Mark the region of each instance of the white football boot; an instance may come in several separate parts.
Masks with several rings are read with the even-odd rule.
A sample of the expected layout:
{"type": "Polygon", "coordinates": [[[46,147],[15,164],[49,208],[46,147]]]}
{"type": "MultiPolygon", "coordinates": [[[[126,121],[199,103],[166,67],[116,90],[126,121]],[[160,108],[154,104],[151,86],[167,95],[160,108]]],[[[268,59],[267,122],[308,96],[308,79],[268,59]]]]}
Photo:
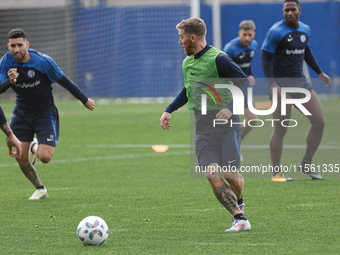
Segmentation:
{"type": "Polygon", "coordinates": [[[37,200],[42,199],[48,197],[47,189],[45,188],[41,189],[37,189],[32,195],[29,199],[30,200],[37,200]]]}
{"type": "Polygon", "coordinates": [[[225,232],[235,232],[242,231],[251,230],[251,225],[249,221],[247,219],[245,220],[238,219],[234,219],[233,223],[230,229],[226,229],[225,232]]]}

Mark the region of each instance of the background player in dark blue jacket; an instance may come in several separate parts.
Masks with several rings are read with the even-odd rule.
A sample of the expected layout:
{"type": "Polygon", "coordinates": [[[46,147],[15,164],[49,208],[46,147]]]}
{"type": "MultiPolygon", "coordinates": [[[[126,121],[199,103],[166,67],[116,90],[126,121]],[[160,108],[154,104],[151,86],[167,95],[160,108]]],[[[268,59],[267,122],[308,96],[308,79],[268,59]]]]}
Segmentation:
{"type": "MultiPolygon", "coordinates": [[[[223,51],[227,53],[242,70],[247,76],[250,82],[251,86],[255,86],[255,79],[253,75],[251,65],[253,58],[254,58],[258,43],[254,40],[255,34],[255,23],[251,20],[244,20],[239,24],[239,28],[238,37],[233,39],[224,46],[223,51]]],[[[243,139],[250,131],[253,128],[247,124],[249,120],[258,119],[257,115],[251,112],[248,107],[248,100],[245,100],[245,110],[246,120],[245,124],[242,128],[242,137],[243,139]]],[[[255,122],[252,122],[252,125],[255,125],[255,122]]]]}
{"type": "Polygon", "coordinates": [[[25,32],[21,29],[12,29],[8,35],[8,46],[9,52],[4,55],[0,61],[0,93],[4,92],[10,87],[16,92],[16,105],[13,111],[12,117],[10,125],[14,133],[22,143],[22,148],[23,156],[16,159],[21,169],[25,175],[37,189],[29,199],[34,200],[43,198],[47,196],[47,190],[41,182],[33,165],[37,157],[41,162],[46,163],[50,162],[54,153],[54,149],[58,142],[59,132],[59,121],[58,112],[54,102],[51,83],[56,82],[68,90],[71,94],[82,102],[87,109],[93,110],[95,106],[94,101],[86,97],[79,87],[70,80],[56,64],[52,58],[29,48],[29,43],[25,32]],[[34,137],[36,133],[39,142],[39,146],[34,137]]]}
{"type": "Polygon", "coordinates": [[[2,131],[6,134],[6,138],[8,149],[9,147],[9,155],[13,156],[11,157],[16,157],[20,158],[22,155],[21,143],[14,134],[9,125],[6,118],[2,108],[0,105],[0,127],[2,131]],[[13,150],[14,148],[14,152],[13,150]]]}
{"type": "MultiPolygon", "coordinates": [[[[310,165],[313,157],[320,143],[322,136],[325,123],[322,107],[317,95],[310,84],[308,84],[306,79],[302,72],[304,60],[319,76],[326,86],[330,85],[330,79],[320,68],[313,55],[309,46],[310,28],[305,24],[299,21],[301,10],[298,0],[285,0],[283,6],[283,12],[284,20],[275,23],[269,30],[262,46],[261,63],[263,71],[269,82],[269,92],[270,96],[274,87],[278,89],[280,95],[280,87],[298,87],[308,89],[311,93],[311,99],[303,105],[312,115],[308,116],[311,123],[306,135],[307,147],[304,156],[299,166],[300,171],[309,174],[312,179],[322,179],[310,165]]],[[[273,114],[274,119],[281,120],[275,122],[275,127],[270,139],[270,148],[272,164],[279,171],[273,173],[272,181],[287,181],[293,179],[284,175],[280,170],[280,161],[282,153],[283,143],[283,138],[288,128],[281,125],[282,119],[289,119],[291,114],[291,106],[287,104],[285,117],[281,115],[281,105],[279,101],[277,108],[273,114]]],[[[292,98],[306,97],[301,93],[291,93],[286,96],[292,98]]]]}

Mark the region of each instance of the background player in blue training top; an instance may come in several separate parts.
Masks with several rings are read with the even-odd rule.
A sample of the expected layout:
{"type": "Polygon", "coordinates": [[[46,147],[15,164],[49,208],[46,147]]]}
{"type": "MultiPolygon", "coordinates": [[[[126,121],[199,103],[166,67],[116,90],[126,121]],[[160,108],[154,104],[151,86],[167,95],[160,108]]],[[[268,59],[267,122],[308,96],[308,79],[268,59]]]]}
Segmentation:
{"type": "Polygon", "coordinates": [[[12,29],[8,35],[8,47],[9,51],[4,55],[0,61],[0,93],[4,92],[10,87],[16,92],[16,105],[14,108],[10,125],[14,133],[22,143],[22,157],[16,159],[21,169],[26,176],[37,189],[29,199],[34,200],[47,197],[47,191],[38,176],[36,170],[33,165],[38,157],[42,163],[49,163],[54,153],[54,149],[58,142],[59,130],[59,121],[58,112],[54,102],[51,83],[57,82],[83,103],[86,108],[93,110],[95,106],[94,101],[86,97],[79,87],[70,80],[56,64],[51,57],[29,48],[29,43],[25,32],[21,29],[12,29]],[[39,146],[35,139],[33,139],[35,133],[39,142],[39,146]]]}
{"type": "MultiPolygon", "coordinates": [[[[261,63],[263,71],[269,82],[269,91],[270,97],[274,86],[278,89],[280,96],[280,87],[296,87],[308,89],[311,93],[311,99],[303,105],[312,115],[308,116],[311,123],[306,135],[307,147],[304,156],[299,166],[300,171],[310,175],[311,179],[323,179],[310,165],[313,157],[320,143],[322,136],[325,123],[322,107],[317,95],[302,73],[304,60],[319,76],[326,86],[331,84],[330,78],[320,68],[312,53],[309,46],[310,28],[305,24],[299,21],[301,10],[298,0],[285,0],[283,6],[283,12],[284,20],[275,23],[269,30],[262,46],[261,63]]],[[[280,126],[282,119],[289,119],[291,114],[291,106],[287,104],[285,117],[281,115],[281,105],[278,101],[278,106],[273,115],[274,119],[278,119],[281,121],[276,121],[274,129],[270,139],[270,149],[272,164],[279,172],[273,172],[272,181],[288,181],[292,179],[282,173],[279,166],[283,147],[283,139],[288,127],[280,126]]],[[[293,98],[303,98],[306,96],[302,93],[289,93],[286,97],[293,98]]]]}
{"type": "Polygon", "coordinates": [[[15,157],[20,158],[22,155],[21,143],[14,134],[9,125],[3,111],[2,107],[0,105],[0,127],[2,131],[6,134],[6,138],[8,149],[9,147],[9,155],[12,155],[10,156],[15,157]],[[14,148],[14,152],[13,150],[14,148]]]}
{"type": "MultiPolygon", "coordinates": [[[[244,20],[239,24],[239,28],[238,37],[233,39],[224,46],[223,51],[227,53],[234,61],[243,71],[247,76],[250,82],[251,86],[255,86],[255,79],[252,72],[251,65],[253,58],[254,58],[258,43],[254,40],[255,34],[255,23],[251,20],[244,20]]],[[[248,100],[245,100],[245,109],[246,121],[244,127],[242,127],[242,139],[251,131],[252,127],[248,125],[248,121],[253,119],[257,119],[257,115],[251,112],[248,107],[248,100]]],[[[251,125],[255,125],[254,121],[251,125]]]]}

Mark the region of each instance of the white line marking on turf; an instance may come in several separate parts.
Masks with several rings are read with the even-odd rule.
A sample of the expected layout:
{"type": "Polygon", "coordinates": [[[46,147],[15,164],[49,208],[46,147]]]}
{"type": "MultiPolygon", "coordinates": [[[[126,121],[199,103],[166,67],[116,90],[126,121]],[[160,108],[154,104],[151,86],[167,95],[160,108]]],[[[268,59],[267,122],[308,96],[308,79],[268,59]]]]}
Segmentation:
{"type": "MultiPolygon", "coordinates": [[[[123,159],[128,158],[153,157],[156,156],[164,156],[177,155],[181,155],[190,154],[190,151],[182,151],[180,152],[172,152],[158,153],[138,154],[115,155],[111,156],[96,157],[80,158],[69,159],[53,160],[51,162],[51,164],[58,163],[78,162],[101,160],[102,160],[123,159]]],[[[17,166],[16,162],[15,164],[0,164],[0,168],[2,167],[6,167],[17,166]]],[[[36,164],[42,164],[41,162],[37,162],[36,164]]]]}
{"type": "MultiPolygon", "coordinates": [[[[73,159],[52,160],[51,164],[52,163],[58,163],[77,162],[97,160],[104,160],[119,159],[139,157],[149,157],[158,156],[175,155],[190,154],[190,151],[183,151],[181,152],[171,152],[159,153],[137,154],[115,155],[111,156],[101,157],[93,157],[73,159]]],[[[110,144],[106,145],[88,145],[85,147],[96,148],[151,148],[152,144],[110,144]]],[[[241,149],[269,149],[269,145],[241,145],[241,149]]],[[[305,149],[307,145],[284,145],[283,147],[286,149],[305,149]]],[[[190,144],[168,144],[169,148],[190,148],[190,144]]],[[[318,149],[325,149],[340,150],[340,146],[332,146],[320,145],[318,149]]],[[[17,166],[17,163],[11,164],[0,164],[0,168],[5,167],[17,166]]],[[[1,150],[4,149],[8,150],[8,148],[6,147],[1,148],[1,150]]],[[[70,147],[81,147],[76,145],[70,147]]],[[[41,162],[37,162],[37,164],[42,164],[41,162]]]]}
{"type": "MultiPolygon", "coordinates": [[[[87,145],[84,147],[89,148],[151,148],[151,146],[156,144],[103,144],[99,145],[95,144],[97,145],[87,145]]],[[[248,149],[269,149],[269,145],[242,145],[241,143],[241,148],[248,149]]],[[[163,144],[169,146],[169,148],[190,148],[190,144],[163,144]]],[[[305,149],[307,145],[284,145],[283,148],[292,149],[305,149]]],[[[320,144],[319,149],[340,149],[340,146],[333,146],[321,145],[320,144]]],[[[75,147],[79,147],[81,146],[75,145],[75,147]]],[[[193,147],[194,149],[194,145],[192,145],[193,147]]]]}

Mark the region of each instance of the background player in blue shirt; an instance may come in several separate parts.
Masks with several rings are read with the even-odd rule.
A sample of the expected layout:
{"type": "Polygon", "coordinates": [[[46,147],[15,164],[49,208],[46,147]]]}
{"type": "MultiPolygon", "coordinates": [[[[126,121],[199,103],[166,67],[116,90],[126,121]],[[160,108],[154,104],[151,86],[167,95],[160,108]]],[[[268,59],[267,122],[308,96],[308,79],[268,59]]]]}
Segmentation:
{"type": "MultiPolygon", "coordinates": [[[[272,88],[276,87],[280,93],[280,87],[298,87],[308,89],[311,93],[311,99],[303,105],[312,115],[308,116],[311,123],[306,135],[307,147],[304,156],[299,166],[300,171],[309,174],[312,179],[322,179],[310,165],[313,157],[320,143],[325,123],[322,107],[317,95],[302,73],[304,60],[319,76],[326,86],[330,85],[330,79],[320,68],[313,55],[309,46],[310,28],[305,24],[299,21],[301,10],[298,0],[285,0],[283,6],[283,12],[284,20],[275,23],[269,30],[262,46],[261,63],[263,71],[269,82],[269,93],[271,97],[272,88]]],[[[291,106],[287,104],[285,117],[281,115],[281,105],[279,101],[277,108],[273,114],[274,119],[280,119],[276,123],[270,139],[270,150],[273,167],[280,169],[280,162],[283,146],[283,138],[288,128],[281,125],[282,119],[289,119],[291,114],[291,106]]],[[[293,179],[285,175],[280,170],[274,172],[272,179],[274,181],[288,181],[293,179]]],[[[286,97],[293,98],[299,98],[306,96],[301,93],[289,93],[286,97]]]]}
{"type": "Polygon", "coordinates": [[[9,125],[6,118],[2,108],[0,105],[0,127],[2,131],[6,134],[6,137],[7,145],[9,149],[9,155],[13,157],[18,157],[19,159],[22,155],[21,143],[14,134],[9,125]],[[13,150],[14,148],[14,152],[13,150]]]}
{"type": "MultiPolygon", "coordinates": [[[[227,53],[234,61],[243,71],[247,76],[250,82],[251,86],[255,86],[255,79],[252,72],[251,65],[253,58],[254,58],[258,43],[254,40],[255,34],[255,23],[251,20],[244,20],[239,24],[239,28],[238,37],[233,39],[224,46],[223,51],[227,53]]],[[[250,131],[253,128],[247,124],[249,120],[257,119],[257,115],[251,112],[248,107],[248,102],[249,101],[245,100],[245,110],[246,120],[245,124],[242,128],[242,137],[243,139],[250,131]]],[[[253,121],[252,125],[255,125],[256,122],[253,121]]]]}
{"type": "Polygon", "coordinates": [[[8,35],[8,47],[9,51],[4,55],[0,61],[0,93],[4,92],[10,87],[16,92],[16,105],[14,108],[10,125],[14,133],[22,143],[22,148],[23,156],[16,159],[21,169],[26,176],[37,189],[29,199],[34,200],[43,198],[47,196],[47,190],[41,182],[33,165],[38,157],[42,163],[49,163],[54,153],[54,149],[58,142],[59,132],[59,121],[58,112],[54,102],[51,83],[57,82],[83,103],[86,108],[93,110],[95,106],[94,101],[86,97],[79,87],[70,80],[56,64],[51,57],[29,48],[29,43],[25,32],[21,29],[12,29],[8,35]],[[40,145],[33,138],[36,133],[40,145]]]}

